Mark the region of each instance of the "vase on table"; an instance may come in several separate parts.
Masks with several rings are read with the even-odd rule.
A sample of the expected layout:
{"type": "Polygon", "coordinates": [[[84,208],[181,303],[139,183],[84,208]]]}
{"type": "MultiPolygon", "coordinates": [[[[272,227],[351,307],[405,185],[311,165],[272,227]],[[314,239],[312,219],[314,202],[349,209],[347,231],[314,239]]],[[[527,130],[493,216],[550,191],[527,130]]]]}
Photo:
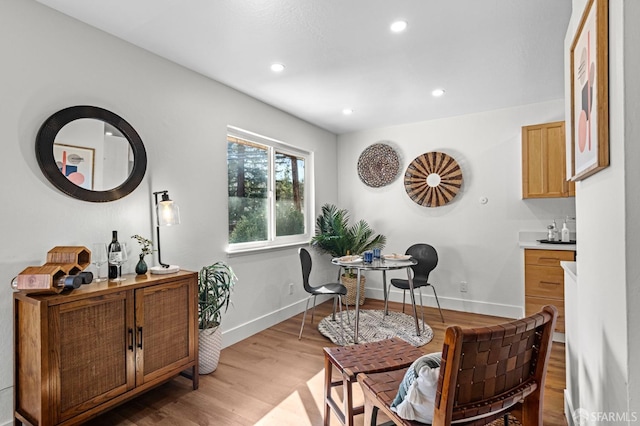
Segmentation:
{"type": "Polygon", "coordinates": [[[144,255],[140,253],[139,258],[139,260],[135,267],[135,273],[139,275],[143,275],[147,273],[148,269],[148,267],[144,259],[144,255]]]}

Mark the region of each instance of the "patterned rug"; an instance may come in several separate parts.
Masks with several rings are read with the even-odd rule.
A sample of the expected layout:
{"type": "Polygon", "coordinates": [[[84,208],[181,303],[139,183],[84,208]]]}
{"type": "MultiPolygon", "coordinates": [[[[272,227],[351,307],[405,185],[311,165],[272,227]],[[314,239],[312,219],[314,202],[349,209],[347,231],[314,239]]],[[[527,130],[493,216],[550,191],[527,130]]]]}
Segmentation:
{"type": "MultiPolygon", "coordinates": [[[[509,426],[522,426],[522,425],[514,416],[510,415],[509,416],[509,426]]],[[[488,425],[490,426],[504,426],[504,420],[502,419],[498,419],[493,422],[488,425]]]]}
{"type": "MultiPolygon", "coordinates": [[[[417,347],[424,345],[431,341],[433,337],[433,330],[425,323],[425,327],[420,336],[416,336],[415,322],[413,316],[397,312],[389,311],[389,315],[383,319],[383,310],[359,310],[359,343],[368,343],[396,337],[400,338],[417,347]]],[[[349,310],[349,321],[347,321],[347,312],[343,310],[343,318],[345,344],[342,340],[340,325],[340,312],[336,313],[336,321],[332,320],[330,315],[322,319],[318,326],[320,333],[327,337],[334,343],[340,345],[349,345],[354,344],[353,338],[354,336],[355,314],[354,310],[349,310]]]]}

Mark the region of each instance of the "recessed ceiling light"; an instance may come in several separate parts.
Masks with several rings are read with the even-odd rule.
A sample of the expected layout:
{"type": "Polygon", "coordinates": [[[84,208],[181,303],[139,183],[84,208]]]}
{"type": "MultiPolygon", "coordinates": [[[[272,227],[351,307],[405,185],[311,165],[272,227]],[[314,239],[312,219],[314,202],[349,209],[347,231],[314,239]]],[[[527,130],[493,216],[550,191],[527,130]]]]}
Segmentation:
{"type": "Polygon", "coordinates": [[[404,31],[407,27],[407,22],[405,21],[400,20],[392,23],[390,27],[391,31],[397,33],[404,31]]]}
{"type": "Polygon", "coordinates": [[[282,72],[285,68],[285,66],[283,64],[279,63],[273,63],[271,66],[271,70],[274,72],[282,72]]]}
{"type": "Polygon", "coordinates": [[[436,89],[432,91],[432,96],[436,97],[440,97],[444,95],[445,91],[444,89],[436,89]]]}
{"type": "Polygon", "coordinates": [[[342,111],[343,114],[346,115],[351,115],[353,113],[353,109],[349,108],[344,108],[342,111]]]}

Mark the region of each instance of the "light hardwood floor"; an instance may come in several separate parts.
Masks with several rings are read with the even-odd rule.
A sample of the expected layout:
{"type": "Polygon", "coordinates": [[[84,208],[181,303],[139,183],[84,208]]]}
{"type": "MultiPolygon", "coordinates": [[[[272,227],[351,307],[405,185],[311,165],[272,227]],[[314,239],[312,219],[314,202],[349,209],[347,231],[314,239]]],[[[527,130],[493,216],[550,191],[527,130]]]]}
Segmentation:
{"type": "MultiPolygon", "coordinates": [[[[122,425],[282,425],[302,426],[323,424],[323,347],[334,345],[317,331],[317,322],[324,316],[330,314],[331,304],[327,302],[317,307],[314,325],[310,325],[310,315],[308,315],[302,340],[297,340],[302,314],[296,316],[223,350],[218,370],[209,375],[200,376],[200,389],[191,391],[191,381],[179,377],[93,420],[89,424],[101,426],[122,425]]],[[[545,387],[544,410],[544,426],[565,426],[566,422],[563,412],[563,391],[565,387],[564,344],[554,343],[545,387]]],[[[437,309],[425,307],[425,319],[434,331],[434,339],[422,348],[425,353],[440,351],[446,327],[455,324],[465,327],[490,325],[503,322],[502,318],[444,310],[446,324],[441,322],[437,309]]],[[[367,298],[364,309],[382,309],[382,302],[367,298]]],[[[356,385],[355,403],[362,403],[360,388],[356,385]]],[[[401,310],[401,304],[390,303],[391,310],[401,310]]],[[[356,425],[363,425],[362,415],[356,417],[356,425]]],[[[340,424],[336,418],[332,418],[331,426],[340,424]]]]}

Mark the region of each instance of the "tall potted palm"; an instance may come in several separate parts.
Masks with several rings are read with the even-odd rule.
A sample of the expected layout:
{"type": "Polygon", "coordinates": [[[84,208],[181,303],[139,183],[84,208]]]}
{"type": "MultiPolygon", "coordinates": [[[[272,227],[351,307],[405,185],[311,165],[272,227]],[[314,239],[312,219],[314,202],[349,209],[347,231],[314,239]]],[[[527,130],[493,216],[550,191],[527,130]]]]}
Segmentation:
{"type": "MultiPolygon", "coordinates": [[[[352,225],[349,224],[350,218],[347,209],[340,209],[332,204],[326,204],[322,206],[321,213],[316,220],[315,234],[311,241],[312,246],[324,253],[328,253],[333,257],[339,257],[350,254],[359,254],[374,248],[384,248],[386,241],[386,237],[380,234],[376,234],[365,220],[361,220],[352,225]]],[[[348,288],[347,301],[350,305],[355,303],[355,298],[357,274],[353,270],[347,269],[341,277],[342,283],[348,288]]],[[[364,303],[364,291],[365,277],[361,275],[359,305],[364,303]]]]}
{"type": "Polygon", "coordinates": [[[199,272],[198,279],[199,294],[198,298],[199,320],[199,374],[209,374],[217,368],[222,347],[222,336],[220,328],[222,313],[227,311],[230,301],[231,292],[237,280],[236,276],[230,266],[224,262],[220,261],[212,265],[203,267],[199,272]]]}

